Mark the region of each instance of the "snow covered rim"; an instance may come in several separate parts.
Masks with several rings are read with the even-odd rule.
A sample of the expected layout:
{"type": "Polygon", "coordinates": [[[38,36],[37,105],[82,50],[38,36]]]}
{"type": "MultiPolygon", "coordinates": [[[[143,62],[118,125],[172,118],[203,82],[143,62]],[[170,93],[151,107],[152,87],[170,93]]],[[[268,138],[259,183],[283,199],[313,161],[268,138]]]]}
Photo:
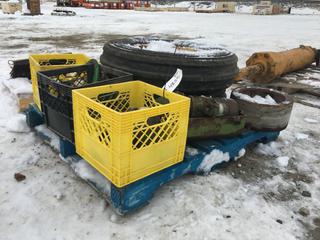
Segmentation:
{"type": "Polygon", "coordinates": [[[279,106],[292,105],[293,103],[293,99],[286,93],[271,89],[259,87],[240,87],[234,89],[231,94],[232,98],[237,100],[238,101],[245,101],[249,103],[261,105],[265,107],[272,107],[279,106]]]}
{"type": "Polygon", "coordinates": [[[278,91],[271,89],[255,87],[247,87],[243,88],[237,88],[231,92],[231,98],[237,100],[240,110],[246,115],[247,121],[247,127],[255,130],[270,131],[278,131],[282,130],[286,128],[289,122],[293,105],[293,100],[288,94],[278,91]]]}
{"type": "Polygon", "coordinates": [[[208,42],[203,39],[169,39],[153,37],[135,37],[113,41],[110,42],[110,45],[119,48],[123,50],[132,51],[140,51],[146,54],[151,54],[158,53],[156,54],[168,57],[173,55],[177,57],[186,58],[208,59],[217,58],[221,58],[231,56],[233,53],[224,48],[218,46],[208,42]]]}

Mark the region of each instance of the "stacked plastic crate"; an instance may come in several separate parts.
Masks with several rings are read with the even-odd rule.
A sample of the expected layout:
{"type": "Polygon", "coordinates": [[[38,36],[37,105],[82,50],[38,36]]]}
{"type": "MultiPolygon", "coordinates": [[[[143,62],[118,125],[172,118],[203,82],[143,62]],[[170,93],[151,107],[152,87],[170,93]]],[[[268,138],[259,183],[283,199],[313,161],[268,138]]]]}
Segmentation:
{"type": "Polygon", "coordinates": [[[62,138],[75,145],[76,153],[90,164],[116,186],[120,188],[182,161],[184,157],[187,136],[190,102],[189,98],[165,90],[139,81],[132,81],[132,75],[118,70],[104,67],[91,62],[85,55],[76,54],[52,55],[34,55],[30,56],[32,82],[35,104],[44,117],[46,125],[62,138]]]}

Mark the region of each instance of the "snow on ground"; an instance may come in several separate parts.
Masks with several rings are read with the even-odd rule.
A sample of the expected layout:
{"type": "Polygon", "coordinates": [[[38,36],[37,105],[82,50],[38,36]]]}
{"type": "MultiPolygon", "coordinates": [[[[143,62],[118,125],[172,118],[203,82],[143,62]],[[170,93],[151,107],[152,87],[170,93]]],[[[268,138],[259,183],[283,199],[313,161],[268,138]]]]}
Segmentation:
{"type": "Polygon", "coordinates": [[[29,79],[23,78],[16,78],[14,79],[5,79],[3,80],[3,84],[13,93],[17,95],[20,94],[28,94],[32,93],[32,87],[28,80],[29,79]]]}
{"type": "Polygon", "coordinates": [[[315,14],[319,15],[320,14],[320,10],[307,7],[297,8],[293,7],[291,10],[291,14],[304,15],[317,15],[315,14]]]}
{"type": "Polygon", "coordinates": [[[172,7],[181,8],[188,8],[189,10],[193,10],[194,8],[199,9],[214,9],[215,7],[215,3],[213,2],[205,2],[207,3],[201,2],[195,2],[195,5],[193,4],[189,1],[183,1],[179,2],[171,4],[154,4],[150,5],[153,7],[162,8],[168,8],[172,7]]]}
{"type": "Polygon", "coordinates": [[[44,125],[39,125],[35,127],[35,131],[39,132],[47,137],[48,137],[49,141],[48,143],[54,150],[59,151],[59,138],[56,134],[51,131],[43,124],[44,125]]]}
{"type": "Polygon", "coordinates": [[[23,114],[18,114],[14,116],[13,117],[8,119],[8,121],[6,121],[6,125],[4,126],[9,132],[18,133],[25,133],[30,132],[30,128],[27,125],[25,119],[25,115],[23,114]]]}
{"type": "Polygon", "coordinates": [[[104,176],[100,174],[90,165],[85,161],[82,159],[77,162],[78,163],[74,163],[70,166],[74,169],[75,173],[83,179],[88,180],[96,184],[100,188],[98,189],[102,189],[103,193],[110,195],[111,188],[111,184],[104,176]]]}
{"type": "MultiPolygon", "coordinates": [[[[103,44],[106,40],[128,35],[164,34],[170,36],[177,35],[186,38],[202,38],[235,52],[239,57],[239,65],[243,66],[247,57],[255,51],[268,50],[281,50],[296,47],[301,44],[318,46],[320,35],[316,34],[319,29],[319,16],[306,15],[257,16],[242,14],[198,14],[190,12],[180,13],[161,13],[75,9],[77,17],[64,17],[50,16],[52,4],[42,5],[43,16],[28,17],[17,14],[9,15],[0,14],[0,99],[2,108],[0,114],[0,211],[0,225],[1,239],[11,240],[22,239],[159,239],[177,238],[182,239],[319,239],[320,211],[319,159],[320,125],[306,119],[320,120],[320,110],[299,104],[294,105],[291,120],[287,130],[283,131],[276,142],[247,149],[246,155],[234,163],[230,162],[223,168],[206,176],[186,176],[163,186],[156,193],[150,204],[132,215],[122,218],[116,217],[113,211],[95,191],[77,177],[66,163],[60,160],[56,152],[41,141],[33,131],[26,130],[22,117],[18,113],[15,99],[2,84],[9,76],[8,60],[26,57],[31,53],[52,52],[82,52],[96,58],[101,54],[103,44]],[[13,175],[18,172],[25,174],[26,180],[17,183],[13,175]],[[296,139],[296,133],[308,134],[308,138],[296,139]]],[[[77,173],[92,179],[87,171],[77,173]]]]}
{"type": "Polygon", "coordinates": [[[198,154],[199,153],[198,149],[190,147],[186,147],[186,153],[189,155],[194,156],[198,154]]]}
{"type": "Polygon", "coordinates": [[[224,162],[228,162],[230,159],[229,153],[225,153],[219,150],[215,149],[210,152],[212,153],[207,154],[204,158],[197,170],[197,171],[202,172],[207,175],[210,171],[214,165],[217,165],[224,162]]]}
{"type": "Polygon", "coordinates": [[[300,82],[304,84],[310,85],[317,88],[320,88],[320,81],[305,80],[301,80],[300,82]]]}
{"type": "Polygon", "coordinates": [[[283,157],[279,157],[275,160],[277,160],[279,165],[282,167],[287,167],[288,165],[288,163],[290,158],[286,156],[281,156],[283,157]]]}
{"type": "Polygon", "coordinates": [[[308,118],[304,118],[304,121],[310,123],[314,123],[314,124],[318,123],[318,121],[314,119],[308,118]]]}
{"type": "Polygon", "coordinates": [[[295,136],[297,140],[306,139],[310,136],[307,134],[302,133],[298,132],[294,134],[296,135],[295,136]]]}
{"type": "Polygon", "coordinates": [[[237,13],[241,13],[252,14],[253,10],[253,6],[241,5],[237,5],[236,7],[236,11],[237,13]]]}
{"type": "Polygon", "coordinates": [[[268,142],[270,143],[262,144],[264,143],[259,143],[255,150],[256,152],[256,153],[268,156],[280,156],[281,154],[281,150],[282,144],[277,142],[268,142]]]}
{"type": "MultiPolygon", "coordinates": [[[[215,2],[195,2],[195,6],[189,1],[183,1],[172,4],[152,4],[152,7],[163,8],[175,7],[180,8],[187,8],[190,10],[188,11],[193,11],[195,7],[195,9],[214,9],[215,7],[215,2]]],[[[296,15],[311,15],[320,14],[320,10],[308,7],[292,7],[291,10],[291,14],[296,15]]],[[[237,4],[235,8],[235,12],[237,13],[246,14],[252,14],[253,10],[253,5],[254,4],[250,5],[237,4]]]]}

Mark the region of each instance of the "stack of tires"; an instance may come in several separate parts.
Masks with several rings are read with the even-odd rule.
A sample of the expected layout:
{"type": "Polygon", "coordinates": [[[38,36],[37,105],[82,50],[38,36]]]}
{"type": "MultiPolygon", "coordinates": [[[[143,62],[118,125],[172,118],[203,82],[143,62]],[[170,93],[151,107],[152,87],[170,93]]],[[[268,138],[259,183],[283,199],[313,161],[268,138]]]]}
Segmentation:
{"type": "Polygon", "coordinates": [[[188,133],[188,138],[207,138],[237,135],[244,128],[245,122],[237,107],[235,113],[229,110],[234,108],[235,103],[231,100],[225,99],[225,90],[231,85],[234,78],[239,72],[237,65],[237,56],[225,49],[213,46],[209,43],[202,39],[190,40],[182,40],[162,39],[151,37],[147,38],[128,38],[111,41],[105,44],[103,53],[100,58],[101,64],[128,72],[133,74],[134,79],[141,80],[150,84],[162,87],[175,73],[178,68],[182,70],[183,74],[182,80],[175,91],[178,91],[191,97],[191,109],[188,133]]]}
{"type": "Polygon", "coordinates": [[[231,84],[234,77],[238,72],[237,61],[238,59],[236,55],[222,48],[212,47],[203,44],[198,44],[191,40],[176,40],[153,38],[128,38],[111,41],[104,45],[104,51],[100,58],[100,62],[104,65],[123,70],[132,73],[135,79],[138,79],[154,85],[162,87],[174,74],[178,67],[183,70],[183,78],[177,90],[188,95],[207,95],[217,97],[225,96],[225,91],[231,84]]]}

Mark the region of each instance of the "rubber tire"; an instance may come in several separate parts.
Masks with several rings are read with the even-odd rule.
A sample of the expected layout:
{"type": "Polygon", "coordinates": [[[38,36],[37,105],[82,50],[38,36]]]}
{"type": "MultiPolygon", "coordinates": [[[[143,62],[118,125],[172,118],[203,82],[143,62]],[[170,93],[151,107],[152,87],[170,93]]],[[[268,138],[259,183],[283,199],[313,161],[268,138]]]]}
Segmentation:
{"type": "Polygon", "coordinates": [[[183,79],[177,90],[186,94],[201,95],[224,96],[226,88],[230,86],[234,77],[239,71],[237,64],[238,57],[232,53],[208,58],[204,58],[185,55],[150,51],[125,47],[129,44],[132,43],[133,39],[123,39],[111,41],[105,44],[103,49],[103,53],[100,58],[101,64],[132,73],[134,78],[161,87],[173,76],[177,68],[183,69],[183,79]]]}

